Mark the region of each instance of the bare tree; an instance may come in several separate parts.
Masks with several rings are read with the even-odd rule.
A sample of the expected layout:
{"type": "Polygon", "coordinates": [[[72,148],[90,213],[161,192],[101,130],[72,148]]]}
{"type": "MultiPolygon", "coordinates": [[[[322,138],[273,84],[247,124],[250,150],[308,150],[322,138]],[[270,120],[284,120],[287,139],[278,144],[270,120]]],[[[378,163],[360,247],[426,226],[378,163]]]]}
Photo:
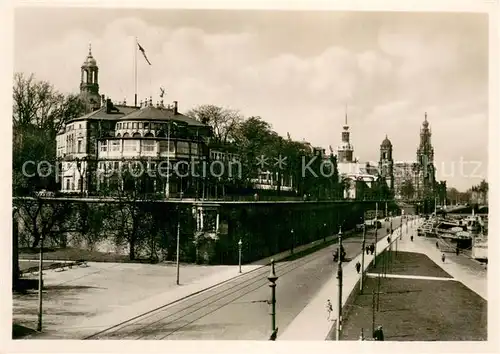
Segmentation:
{"type": "Polygon", "coordinates": [[[212,129],[214,139],[218,142],[225,144],[234,138],[234,134],[236,127],[243,119],[241,114],[235,110],[225,109],[225,108],[213,105],[200,105],[188,112],[187,115],[205,124],[209,125],[212,129]]]}
{"type": "Polygon", "coordinates": [[[63,96],[54,89],[52,85],[47,82],[35,80],[33,73],[28,78],[22,73],[17,73],[14,75],[13,98],[13,119],[14,127],[22,127],[32,125],[43,128],[50,124],[54,112],[63,99],[63,96]]]}
{"type": "Polygon", "coordinates": [[[43,179],[36,174],[28,178],[23,171],[23,165],[27,162],[31,161],[35,163],[42,161],[50,161],[55,162],[56,152],[56,135],[66,121],[71,118],[81,116],[85,110],[85,106],[79,97],[73,95],[65,96],[55,90],[50,83],[36,80],[33,75],[27,77],[21,73],[14,74],[13,97],[13,185],[14,193],[18,195],[25,195],[36,189],[53,187],[55,183],[53,176],[43,179]]]}
{"type": "Polygon", "coordinates": [[[116,244],[124,240],[129,244],[129,260],[135,260],[137,255],[136,253],[138,245],[143,241],[144,237],[148,232],[148,213],[152,208],[153,201],[162,197],[161,193],[150,193],[147,187],[151,181],[148,175],[141,172],[137,165],[132,164],[122,166],[121,170],[117,172],[117,177],[108,188],[102,187],[99,194],[111,196],[115,198],[113,217],[115,221],[116,229],[115,227],[116,244]]]}
{"type": "Polygon", "coordinates": [[[51,238],[52,241],[60,241],[53,237],[53,236],[61,234],[57,231],[65,221],[67,217],[71,214],[72,210],[70,203],[63,202],[47,201],[40,198],[30,200],[24,200],[17,202],[25,232],[33,237],[31,247],[34,248],[38,246],[42,238],[45,239],[51,238]]]}

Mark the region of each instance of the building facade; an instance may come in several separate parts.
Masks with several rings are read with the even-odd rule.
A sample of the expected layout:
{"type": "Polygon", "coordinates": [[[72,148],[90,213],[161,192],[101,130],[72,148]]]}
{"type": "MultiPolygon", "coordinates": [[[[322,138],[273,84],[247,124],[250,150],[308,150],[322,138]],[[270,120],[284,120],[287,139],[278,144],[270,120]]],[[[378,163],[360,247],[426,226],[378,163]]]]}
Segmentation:
{"type": "Polygon", "coordinates": [[[177,101],[170,105],[164,105],[162,101],[153,106],[152,98],[141,103],[140,107],[127,106],[126,102],[115,104],[103,95],[99,95],[98,72],[97,64],[89,48],[89,53],[81,69],[80,96],[90,112],[81,117],[69,120],[57,135],[56,144],[61,192],[87,194],[101,191],[105,188],[117,189],[117,187],[124,188],[124,173],[145,175],[144,190],[153,193],[164,192],[166,196],[182,193],[186,189],[193,189],[193,175],[197,176],[200,168],[211,160],[206,144],[210,131],[208,126],[179,112],[177,101]]]}

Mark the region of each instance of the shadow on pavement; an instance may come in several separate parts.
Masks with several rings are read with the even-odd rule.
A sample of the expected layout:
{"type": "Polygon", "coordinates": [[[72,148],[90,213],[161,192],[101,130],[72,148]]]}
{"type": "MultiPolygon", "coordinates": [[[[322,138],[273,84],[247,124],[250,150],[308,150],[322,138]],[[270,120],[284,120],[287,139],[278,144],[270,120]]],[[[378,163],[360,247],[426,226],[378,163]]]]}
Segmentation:
{"type": "Polygon", "coordinates": [[[13,324],[12,327],[12,339],[20,339],[27,336],[37,333],[36,331],[30,328],[17,324],[13,324]]]}

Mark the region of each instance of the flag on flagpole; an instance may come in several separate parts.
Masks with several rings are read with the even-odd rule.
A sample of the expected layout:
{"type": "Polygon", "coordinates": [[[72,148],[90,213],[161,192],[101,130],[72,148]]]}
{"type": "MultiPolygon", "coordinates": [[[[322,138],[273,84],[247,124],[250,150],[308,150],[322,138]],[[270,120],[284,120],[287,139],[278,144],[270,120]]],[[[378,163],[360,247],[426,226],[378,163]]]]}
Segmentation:
{"type": "Polygon", "coordinates": [[[137,44],[139,49],[142,53],[145,59],[150,66],[151,66],[151,63],[148,59],[145,52],[144,48],[138,43],[140,42],[137,42],[137,44]]]}

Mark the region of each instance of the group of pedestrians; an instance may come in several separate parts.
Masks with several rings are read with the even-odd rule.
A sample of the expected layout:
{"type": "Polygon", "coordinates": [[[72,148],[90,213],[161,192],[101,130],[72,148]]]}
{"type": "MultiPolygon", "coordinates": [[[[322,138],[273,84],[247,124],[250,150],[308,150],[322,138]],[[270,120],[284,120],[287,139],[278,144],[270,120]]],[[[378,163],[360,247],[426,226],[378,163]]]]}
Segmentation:
{"type": "Polygon", "coordinates": [[[375,250],[375,246],[373,243],[371,244],[370,245],[365,247],[366,254],[369,255],[369,254],[373,255],[375,250]]]}

